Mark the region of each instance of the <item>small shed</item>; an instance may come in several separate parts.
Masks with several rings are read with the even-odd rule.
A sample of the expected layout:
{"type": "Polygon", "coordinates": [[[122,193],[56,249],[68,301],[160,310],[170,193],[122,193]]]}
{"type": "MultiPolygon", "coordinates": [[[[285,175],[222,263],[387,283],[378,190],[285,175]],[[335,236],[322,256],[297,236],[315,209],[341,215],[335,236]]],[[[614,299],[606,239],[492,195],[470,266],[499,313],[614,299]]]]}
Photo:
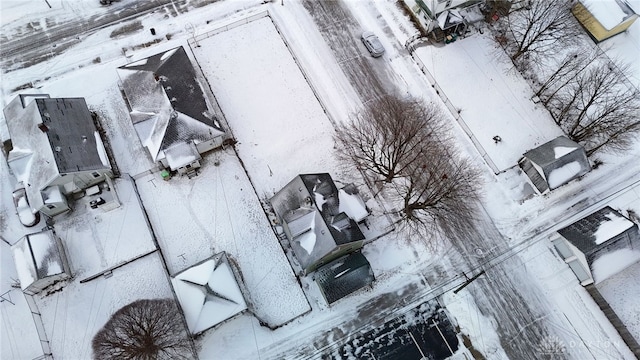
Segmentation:
{"type": "Polygon", "coordinates": [[[26,293],[32,295],[38,293],[57,282],[69,278],[71,274],[66,256],[61,241],[52,230],[47,230],[27,235],[18,240],[11,248],[21,288],[26,293]]]}
{"type": "Polygon", "coordinates": [[[556,250],[577,276],[583,286],[600,282],[621,271],[640,260],[640,237],[637,225],[608,206],[558,231],[560,237],[552,241],[556,250]]]}
{"type": "Polygon", "coordinates": [[[634,11],[628,2],[624,0],[580,0],[572,7],[572,12],[576,18],[595,42],[600,42],[623,32],[627,30],[634,22],[638,18],[638,14],[634,11]]]}
{"type": "Polygon", "coordinates": [[[369,263],[364,255],[359,251],[342,257],[322,266],[315,271],[314,278],[324,298],[329,305],[364,287],[371,285],[375,279],[374,275],[369,263]]]}
{"type": "Polygon", "coordinates": [[[591,169],[585,150],[581,145],[571,140],[564,136],[561,136],[525,153],[519,162],[519,165],[526,174],[531,182],[541,194],[559,187],[589,172],[591,169]]]}
{"type": "Polygon", "coordinates": [[[246,303],[225,252],[221,252],[212,257],[190,267],[172,277],[171,281],[179,302],[184,313],[189,330],[193,334],[198,334],[248,309],[246,303]]]}

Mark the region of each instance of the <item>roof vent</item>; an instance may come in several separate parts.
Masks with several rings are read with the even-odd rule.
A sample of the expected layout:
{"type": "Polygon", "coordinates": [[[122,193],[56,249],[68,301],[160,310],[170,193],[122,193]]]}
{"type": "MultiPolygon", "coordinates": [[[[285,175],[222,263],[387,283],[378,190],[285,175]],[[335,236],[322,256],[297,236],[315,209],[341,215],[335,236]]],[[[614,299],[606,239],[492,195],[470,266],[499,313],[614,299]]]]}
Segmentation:
{"type": "Polygon", "coordinates": [[[43,133],[48,131],[49,129],[44,123],[40,123],[39,122],[38,127],[43,133]]]}

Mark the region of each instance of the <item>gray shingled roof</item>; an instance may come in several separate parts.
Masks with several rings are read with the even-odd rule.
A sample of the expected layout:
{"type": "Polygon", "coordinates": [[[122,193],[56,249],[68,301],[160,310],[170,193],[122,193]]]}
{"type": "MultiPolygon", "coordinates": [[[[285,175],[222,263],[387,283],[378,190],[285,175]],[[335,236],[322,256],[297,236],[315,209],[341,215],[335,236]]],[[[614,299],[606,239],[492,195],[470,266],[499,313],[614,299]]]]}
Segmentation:
{"type": "Polygon", "coordinates": [[[339,245],[366,239],[356,222],[340,211],[338,191],[329,173],[320,174],[308,174],[298,175],[282,189],[272,197],[270,201],[277,216],[288,223],[295,239],[290,239],[292,249],[302,268],[307,269],[332,251],[339,245]],[[308,228],[308,231],[302,231],[308,228]]]}
{"type": "Polygon", "coordinates": [[[315,280],[328,303],[331,304],[340,299],[366,286],[371,285],[375,278],[369,263],[364,255],[359,252],[355,252],[335,260],[317,269],[314,275],[315,280]]]}
{"type": "Polygon", "coordinates": [[[600,238],[600,244],[597,243],[596,235],[598,230],[604,222],[619,220],[621,227],[621,232],[635,225],[609,206],[607,206],[587,216],[564,228],[558,230],[558,233],[579,249],[582,252],[587,255],[607,245],[607,242],[600,238]]]}
{"type": "Polygon", "coordinates": [[[118,68],[118,72],[122,81],[122,86],[130,106],[132,120],[142,142],[148,149],[156,162],[161,152],[179,143],[193,141],[197,142],[206,141],[223,134],[223,130],[210,107],[194,69],[183,47],[178,47],[118,68]]]}

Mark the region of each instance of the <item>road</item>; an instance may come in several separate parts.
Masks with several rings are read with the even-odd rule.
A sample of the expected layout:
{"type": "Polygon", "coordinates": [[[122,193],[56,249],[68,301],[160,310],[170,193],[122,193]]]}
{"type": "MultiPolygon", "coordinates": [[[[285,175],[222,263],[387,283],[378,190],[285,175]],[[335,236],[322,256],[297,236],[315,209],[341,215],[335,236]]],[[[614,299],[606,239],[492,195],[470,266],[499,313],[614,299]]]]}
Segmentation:
{"type": "MultiPolygon", "coordinates": [[[[197,8],[219,0],[165,0],[143,1],[121,0],[109,6],[101,6],[105,10],[97,13],[89,18],[75,17],[68,21],[58,22],[48,18],[41,20],[44,24],[29,22],[20,26],[15,29],[20,36],[13,36],[9,37],[5,34],[0,35],[1,52],[0,57],[0,65],[4,71],[8,72],[36,64],[58,55],[87,36],[98,30],[121,22],[130,19],[136,18],[165,7],[173,16],[187,11],[191,8],[197,8]]],[[[87,0],[95,2],[97,8],[101,7],[98,0],[87,0]]],[[[68,11],[74,11],[71,6],[68,11]]]]}

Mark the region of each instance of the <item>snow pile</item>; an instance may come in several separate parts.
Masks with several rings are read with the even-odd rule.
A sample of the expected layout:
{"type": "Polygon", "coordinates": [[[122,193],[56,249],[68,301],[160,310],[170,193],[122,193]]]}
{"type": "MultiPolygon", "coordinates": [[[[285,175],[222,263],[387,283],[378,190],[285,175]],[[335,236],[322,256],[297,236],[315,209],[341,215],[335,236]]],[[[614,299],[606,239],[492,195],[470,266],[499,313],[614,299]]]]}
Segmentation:
{"type": "Polygon", "coordinates": [[[184,313],[191,334],[197,334],[222,322],[247,309],[244,299],[224,254],[218,254],[213,258],[185,270],[171,280],[184,313]]]}

